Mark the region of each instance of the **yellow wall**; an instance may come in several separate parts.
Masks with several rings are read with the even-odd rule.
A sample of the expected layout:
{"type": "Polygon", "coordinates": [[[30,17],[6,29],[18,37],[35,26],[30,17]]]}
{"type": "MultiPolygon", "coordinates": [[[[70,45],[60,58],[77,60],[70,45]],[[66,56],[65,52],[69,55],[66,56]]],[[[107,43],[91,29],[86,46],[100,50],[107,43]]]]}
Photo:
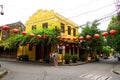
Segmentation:
{"type": "MultiPolygon", "coordinates": [[[[52,9],[51,11],[43,10],[39,9],[41,10],[39,10],[30,17],[28,21],[26,21],[26,31],[28,32],[32,30],[32,26],[35,25],[36,25],[36,29],[38,30],[42,28],[42,24],[47,22],[48,24],[48,28],[55,28],[56,25],[60,30],[60,25],[61,23],[65,24],[65,33],[61,33],[61,35],[68,36],[68,32],[68,26],[72,26],[70,27],[72,28],[79,26],[66,18],[62,16],[57,13],[55,13],[52,9]]],[[[30,61],[31,60],[35,60],[35,51],[35,47],[33,47],[34,49],[31,51],[30,52],[27,48],[27,53],[28,53],[30,61]]],[[[71,37],[73,37],[73,29],[71,31],[71,35],[69,35],[71,37]]],[[[76,35],[78,35],[78,28],[74,28],[76,29],[76,35]]],[[[62,53],[65,54],[65,53],[66,52],[62,53]]],[[[60,54],[59,56],[61,56],[60,54]]],[[[60,61],[61,63],[61,60],[60,61]]]]}

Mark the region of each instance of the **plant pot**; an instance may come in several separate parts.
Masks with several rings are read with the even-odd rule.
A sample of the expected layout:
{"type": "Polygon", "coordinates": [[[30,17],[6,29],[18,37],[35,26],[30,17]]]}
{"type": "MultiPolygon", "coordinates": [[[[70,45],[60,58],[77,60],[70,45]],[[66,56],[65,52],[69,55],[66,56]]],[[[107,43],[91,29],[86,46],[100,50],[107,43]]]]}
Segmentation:
{"type": "Polygon", "coordinates": [[[69,60],[65,60],[65,64],[69,64],[71,62],[69,60]]]}
{"type": "Polygon", "coordinates": [[[72,60],[73,63],[76,63],[78,61],[76,60],[72,60]]]}

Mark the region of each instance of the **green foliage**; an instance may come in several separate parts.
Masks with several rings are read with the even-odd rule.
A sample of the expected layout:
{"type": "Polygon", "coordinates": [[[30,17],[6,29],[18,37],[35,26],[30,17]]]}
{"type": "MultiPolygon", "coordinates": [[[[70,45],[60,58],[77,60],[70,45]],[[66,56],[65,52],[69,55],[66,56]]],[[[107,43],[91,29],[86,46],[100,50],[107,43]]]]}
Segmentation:
{"type": "Polygon", "coordinates": [[[108,32],[113,29],[117,30],[117,34],[113,35],[109,35],[107,38],[107,45],[114,49],[116,52],[120,53],[120,48],[119,43],[120,45],[120,39],[119,41],[120,37],[120,22],[118,18],[118,16],[114,16],[110,22],[108,28],[107,27],[108,32]]]}
{"type": "Polygon", "coordinates": [[[42,46],[46,46],[48,44],[52,44],[54,46],[58,45],[57,44],[57,39],[56,38],[59,34],[60,36],[60,30],[58,29],[49,29],[43,28],[45,29],[35,30],[35,29],[31,31],[25,36],[24,36],[21,34],[12,35],[12,37],[11,37],[6,41],[4,43],[5,49],[10,48],[16,48],[20,45],[23,45],[21,46],[28,44],[32,44],[36,45],[37,44],[41,44],[42,46]],[[38,34],[42,36],[46,35],[46,39],[40,38],[42,39],[38,39],[37,36],[38,34]],[[35,35],[32,39],[30,36],[30,33],[36,34],[35,35]]]}
{"type": "Polygon", "coordinates": [[[80,36],[84,36],[85,39],[86,35],[89,35],[93,37],[89,40],[85,40],[80,43],[81,46],[88,50],[99,50],[103,49],[101,47],[104,45],[103,41],[103,37],[101,36],[100,37],[99,39],[92,38],[94,37],[94,34],[100,34],[101,35],[101,31],[96,27],[100,24],[96,21],[95,21],[91,24],[88,22],[86,26],[82,28],[82,32],[78,35],[80,36]]]}
{"type": "Polygon", "coordinates": [[[67,53],[67,54],[64,55],[63,59],[69,61],[71,59],[71,55],[67,53]]]}
{"type": "Polygon", "coordinates": [[[78,59],[78,55],[77,54],[73,54],[71,57],[72,60],[77,60],[78,59]]]}

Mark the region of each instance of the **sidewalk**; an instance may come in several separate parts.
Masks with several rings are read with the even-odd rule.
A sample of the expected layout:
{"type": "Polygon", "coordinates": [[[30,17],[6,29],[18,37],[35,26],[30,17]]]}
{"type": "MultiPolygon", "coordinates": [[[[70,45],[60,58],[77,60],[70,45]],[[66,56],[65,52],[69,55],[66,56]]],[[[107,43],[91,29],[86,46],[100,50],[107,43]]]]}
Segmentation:
{"type": "Polygon", "coordinates": [[[120,64],[117,65],[113,68],[113,72],[119,75],[120,75],[120,64]]]}
{"type": "MultiPolygon", "coordinates": [[[[30,63],[39,64],[45,66],[50,66],[50,64],[45,62],[40,63],[42,62],[30,61],[20,61],[16,59],[6,58],[0,58],[0,61],[15,62],[22,63],[30,63]]],[[[76,63],[63,64],[62,63],[58,65],[61,66],[74,66],[81,65],[89,62],[85,62],[79,61],[76,63]]]]}

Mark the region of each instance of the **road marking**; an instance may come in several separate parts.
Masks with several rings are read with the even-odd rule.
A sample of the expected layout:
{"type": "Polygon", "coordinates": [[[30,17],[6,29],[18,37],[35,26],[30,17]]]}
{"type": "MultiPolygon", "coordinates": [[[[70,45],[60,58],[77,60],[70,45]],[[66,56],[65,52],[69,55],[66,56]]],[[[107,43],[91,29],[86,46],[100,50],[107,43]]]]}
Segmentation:
{"type": "Polygon", "coordinates": [[[99,75],[97,74],[83,74],[78,77],[83,78],[85,78],[91,80],[109,80],[113,77],[99,75]]]}

